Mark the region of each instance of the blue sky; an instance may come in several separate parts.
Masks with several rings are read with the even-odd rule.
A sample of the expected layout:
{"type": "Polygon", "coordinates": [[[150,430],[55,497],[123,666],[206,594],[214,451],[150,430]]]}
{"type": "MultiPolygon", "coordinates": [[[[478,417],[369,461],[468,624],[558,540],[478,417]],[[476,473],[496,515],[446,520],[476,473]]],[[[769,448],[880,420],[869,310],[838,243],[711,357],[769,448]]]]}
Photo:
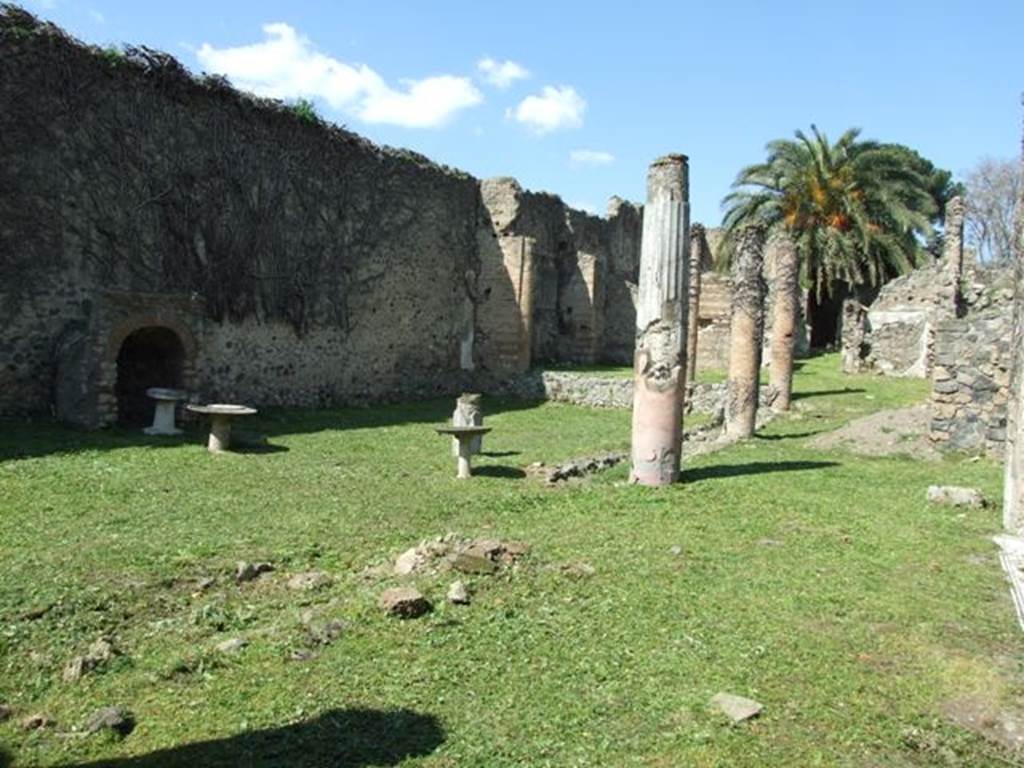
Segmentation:
{"type": "Polygon", "coordinates": [[[714,226],[720,219],[720,204],[739,168],[762,158],[764,143],[815,123],[833,137],[849,126],[860,126],[866,137],[909,144],[938,165],[960,174],[984,156],[1015,157],[1019,153],[1024,77],[1024,0],[957,2],[716,2],[489,2],[485,0],[398,2],[272,2],[265,0],[154,3],[118,0],[25,0],[26,7],[89,43],[140,43],[172,53],[193,71],[225,71],[235,82],[272,95],[310,98],[321,114],[381,143],[411,148],[480,177],[511,174],[529,189],[556,192],[569,203],[603,212],[611,194],[642,201],[646,164],[667,151],[690,155],[692,218],[714,226]]]}

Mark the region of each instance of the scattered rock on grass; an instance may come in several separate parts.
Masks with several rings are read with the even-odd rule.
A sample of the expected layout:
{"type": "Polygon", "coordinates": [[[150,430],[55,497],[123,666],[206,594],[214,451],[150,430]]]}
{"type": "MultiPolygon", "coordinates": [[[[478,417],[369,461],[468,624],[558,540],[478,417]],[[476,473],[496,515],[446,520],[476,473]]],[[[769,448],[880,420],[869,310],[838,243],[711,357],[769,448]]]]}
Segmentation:
{"type": "Polygon", "coordinates": [[[927,488],[927,500],[932,503],[945,504],[960,507],[983,508],[986,504],[986,500],[980,489],[955,486],[940,486],[932,485],[927,488]]]}
{"type": "Polygon", "coordinates": [[[754,700],[724,692],[720,692],[712,698],[710,704],[712,708],[728,716],[735,725],[760,715],[763,708],[762,704],[754,700]]]}
{"type": "Polygon", "coordinates": [[[497,563],[489,558],[481,555],[469,552],[463,552],[457,555],[452,565],[458,571],[471,574],[492,574],[496,572],[499,567],[497,563]]]}
{"type": "Polygon", "coordinates": [[[23,719],[20,724],[22,729],[28,731],[43,729],[55,725],[55,722],[49,716],[44,713],[36,713],[23,719]]]}
{"type": "Polygon", "coordinates": [[[446,598],[451,603],[464,605],[469,604],[470,598],[468,590],[465,584],[461,581],[456,581],[450,585],[446,598]]]}
{"type": "MultiPolygon", "coordinates": [[[[408,549],[397,558],[390,569],[393,574],[403,576],[430,571],[444,571],[453,569],[468,573],[483,574],[493,574],[503,566],[513,566],[523,556],[529,552],[529,545],[520,541],[492,539],[463,539],[452,532],[445,535],[422,541],[418,546],[408,549]]],[[[367,568],[363,573],[367,578],[384,576],[382,568],[367,568]]]]}
{"type": "Polygon", "coordinates": [[[380,600],[381,606],[388,615],[394,616],[405,619],[418,617],[428,612],[432,608],[429,602],[418,590],[408,587],[399,587],[386,590],[382,593],[380,600]]]}
{"type": "Polygon", "coordinates": [[[675,545],[670,548],[670,552],[672,555],[677,557],[683,555],[683,549],[680,545],[675,545]]]}
{"type": "Polygon", "coordinates": [[[134,729],[135,723],[132,715],[119,707],[104,707],[93,712],[85,722],[83,729],[87,734],[93,734],[108,730],[122,736],[126,736],[134,729]]]}
{"type": "Polygon", "coordinates": [[[85,655],[75,657],[67,663],[63,670],[62,677],[65,682],[77,682],[85,675],[109,661],[116,653],[113,645],[107,638],[100,638],[89,647],[85,655]]]}
{"type": "Polygon", "coordinates": [[[312,645],[329,645],[336,639],[342,635],[347,628],[347,624],[342,619],[332,619],[323,622],[312,621],[307,624],[307,640],[312,645]]]}
{"type": "Polygon", "coordinates": [[[426,558],[419,547],[413,547],[404,552],[396,560],[394,566],[394,573],[401,576],[408,575],[419,569],[425,564],[426,558]]]}
{"type": "Polygon", "coordinates": [[[216,649],[218,652],[225,653],[235,653],[239,652],[247,646],[249,642],[245,639],[240,637],[234,637],[225,640],[217,644],[216,649]]]}
{"type": "Polygon", "coordinates": [[[243,561],[238,561],[236,568],[236,573],[235,578],[237,583],[252,581],[263,574],[274,570],[274,566],[268,562],[259,562],[251,563],[243,561]]]}
{"type": "Polygon", "coordinates": [[[13,709],[9,706],[5,704],[0,704],[0,722],[7,721],[13,714],[13,709]]]}
{"type": "Polygon", "coordinates": [[[628,454],[623,452],[610,452],[592,456],[579,458],[554,466],[546,466],[542,461],[531,464],[527,469],[527,473],[537,477],[551,485],[571,479],[584,477],[614,466],[628,458],[628,454]]]}
{"type": "Polygon", "coordinates": [[[288,581],[287,585],[289,589],[303,591],[312,591],[330,586],[333,582],[333,578],[328,574],[322,571],[312,571],[293,575],[288,581]]]}

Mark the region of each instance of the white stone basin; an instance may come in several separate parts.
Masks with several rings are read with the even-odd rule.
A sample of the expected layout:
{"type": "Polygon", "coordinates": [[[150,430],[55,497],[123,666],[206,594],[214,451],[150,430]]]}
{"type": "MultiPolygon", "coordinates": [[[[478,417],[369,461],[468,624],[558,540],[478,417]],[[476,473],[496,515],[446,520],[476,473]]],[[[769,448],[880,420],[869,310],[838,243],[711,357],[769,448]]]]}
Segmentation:
{"type": "Polygon", "coordinates": [[[445,426],[435,427],[437,433],[443,435],[450,435],[458,440],[458,465],[457,478],[462,479],[468,479],[471,475],[471,467],[470,462],[472,454],[471,446],[474,439],[491,431],[491,427],[475,426],[445,426]]]}
{"type": "Polygon", "coordinates": [[[176,403],[187,399],[188,393],[182,390],[169,388],[153,387],[146,390],[147,396],[156,401],[153,424],[143,430],[145,434],[155,436],[166,436],[179,435],[183,432],[175,426],[175,413],[176,403]]]}
{"type": "Polygon", "coordinates": [[[152,399],[160,401],[182,401],[188,399],[188,393],[183,390],[157,387],[153,387],[146,390],[146,395],[152,399]]]}
{"type": "Polygon", "coordinates": [[[208,450],[212,453],[219,453],[227,450],[230,444],[231,428],[231,421],[233,417],[255,415],[258,409],[242,405],[234,404],[212,403],[214,404],[198,405],[190,404],[186,406],[188,411],[211,416],[211,428],[208,443],[208,450]]]}
{"type": "Polygon", "coordinates": [[[193,412],[210,415],[239,416],[252,415],[258,413],[257,409],[243,405],[214,403],[213,404],[199,405],[190,404],[185,407],[193,412]]]}

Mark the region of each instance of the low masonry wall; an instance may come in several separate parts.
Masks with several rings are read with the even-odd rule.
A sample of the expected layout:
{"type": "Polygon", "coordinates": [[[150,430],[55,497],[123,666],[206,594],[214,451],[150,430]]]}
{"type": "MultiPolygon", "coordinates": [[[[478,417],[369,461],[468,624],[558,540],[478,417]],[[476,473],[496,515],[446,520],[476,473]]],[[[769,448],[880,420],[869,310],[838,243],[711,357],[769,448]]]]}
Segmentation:
{"type": "MultiPolygon", "coordinates": [[[[607,377],[573,372],[533,370],[525,374],[486,387],[487,393],[529,399],[540,399],[598,408],[633,408],[633,380],[629,378],[607,377]]],[[[726,383],[699,383],[694,387],[691,403],[691,411],[713,413],[724,405],[726,394],[726,383]]],[[[768,387],[762,387],[762,405],[765,401],[768,387]]]]}

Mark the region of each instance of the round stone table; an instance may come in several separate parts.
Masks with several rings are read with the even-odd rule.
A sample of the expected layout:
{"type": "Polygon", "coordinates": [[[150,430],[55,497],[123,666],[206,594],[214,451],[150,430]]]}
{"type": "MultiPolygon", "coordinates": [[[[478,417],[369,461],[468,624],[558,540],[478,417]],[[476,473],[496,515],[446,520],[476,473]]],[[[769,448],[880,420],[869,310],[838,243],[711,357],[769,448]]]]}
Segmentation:
{"type": "Polygon", "coordinates": [[[443,435],[450,435],[458,440],[458,467],[457,478],[464,479],[471,477],[471,457],[473,452],[472,448],[474,440],[491,431],[491,427],[475,426],[444,426],[435,428],[437,433],[443,435]]]}
{"type": "Polygon", "coordinates": [[[212,453],[218,453],[226,450],[230,447],[231,425],[232,418],[253,415],[257,413],[256,409],[247,406],[232,404],[219,404],[197,405],[190,404],[185,407],[192,412],[211,416],[211,428],[208,441],[208,450],[212,453]]]}
{"type": "Polygon", "coordinates": [[[183,431],[175,427],[175,414],[176,404],[187,399],[187,392],[176,389],[154,387],[146,390],[146,395],[155,401],[155,408],[153,424],[143,430],[146,435],[180,435],[183,431]]]}

